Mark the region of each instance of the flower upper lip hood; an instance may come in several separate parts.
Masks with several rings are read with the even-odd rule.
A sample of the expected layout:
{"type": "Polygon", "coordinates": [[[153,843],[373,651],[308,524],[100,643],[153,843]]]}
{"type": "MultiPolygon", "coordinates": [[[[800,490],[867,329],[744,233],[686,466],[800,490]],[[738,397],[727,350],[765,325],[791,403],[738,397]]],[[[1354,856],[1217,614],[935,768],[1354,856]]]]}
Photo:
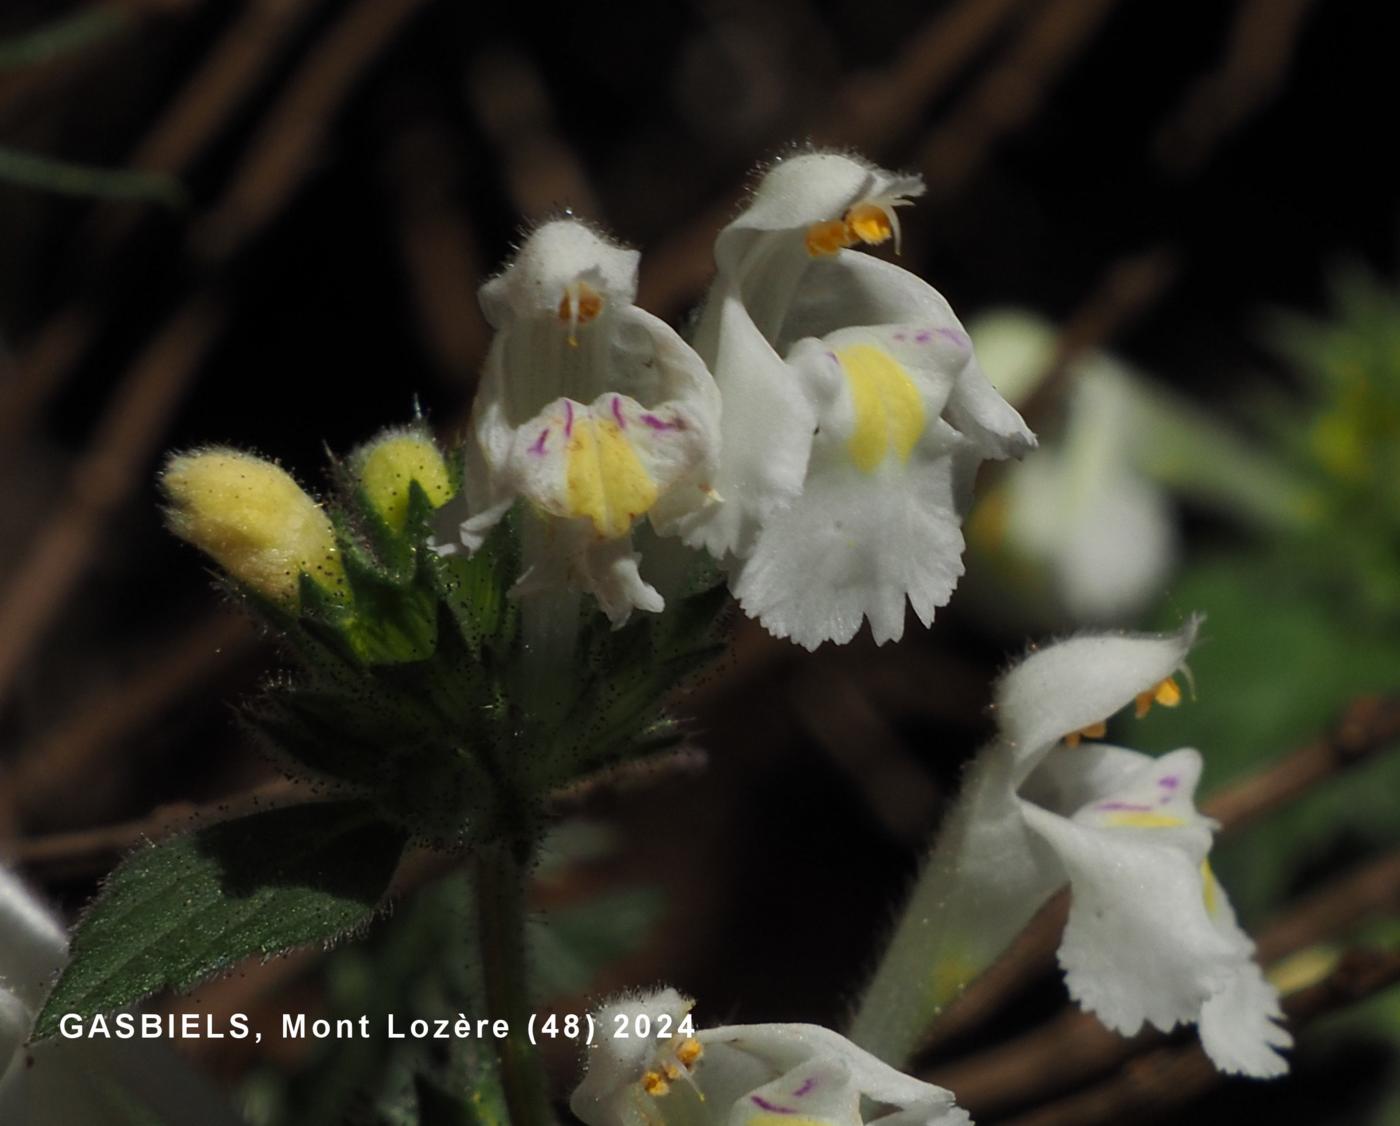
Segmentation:
{"type": "Polygon", "coordinates": [[[1194,615],[1175,633],[1163,635],[1095,634],[1072,637],[1031,653],[998,681],[994,705],[1002,741],[1013,748],[1023,778],[1062,738],[1101,722],[1129,705],[1144,691],[1174,675],[1182,667],[1197,638],[1204,618],[1194,615]]]}
{"type": "Polygon", "coordinates": [[[775,1126],[782,1122],[839,1126],[966,1126],[969,1120],[950,1092],[897,1071],[827,1028],[806,1024],[735,1025],[664,1035],[614,1037],[618,1020],[633,1032],[643,1018],[649,1031],[680,1028],[694,1003],[670,988],[606,1004],[593,1018],[598,1033],[588,1052],[587,1072],[570,1100],[570,1110],[589,1126],[661,1126],[673,1122],[697,1126],[775,1126]],[[862,1102],[890,1108],[865,1117],[862,1102]]]}
{"type": "Polygon", "coordinates": [[[540,315],[555,316],[565,291],[573,284],[584,281],[611,302],[631,303],[635,296],[640,252],[615,244],[574,218],[561,218],[544,223],[532,232],[506,268],[480,288],[479,299],[487,322],[499,332],[518,319],[540,315]]]}
{"type": "Polygon", "coordinates": [[[745,211],[719,234],[715,247],[716,262],[721,274],[740,271],[745,254],[754,246],[755,236],[776,231],[801,232],[812,224],[841,217],[851,207],[868,199],[903,200],[923,194],[925,188],[920,177],[889,173],[854,156],[832,152],[807,152],[781,159],[768,170],[745,211]]]}

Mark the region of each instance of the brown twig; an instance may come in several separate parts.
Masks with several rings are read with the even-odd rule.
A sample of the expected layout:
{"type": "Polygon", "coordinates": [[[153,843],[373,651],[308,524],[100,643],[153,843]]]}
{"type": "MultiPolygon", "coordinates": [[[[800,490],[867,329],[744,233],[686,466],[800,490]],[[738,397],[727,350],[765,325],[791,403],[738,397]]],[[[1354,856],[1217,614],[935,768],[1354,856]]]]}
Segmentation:
{"type": "Polygon", "coordinates": [[[194,371],[198,369],[225,317],[221,306],[207,294],[189,301],[161,330],[127,372],[113,406],[103,418],[93,442],[72,470],[68,493],[34,541],[0,598],[0,708],[5,704],[18,671],[91,562],[100,557],[99,542],[104,523],[142,481],[152,449],[167,426],[194,371]]]}
{"type": "MultiPolygon", "coordinates": [[[[129,162],[133,168],[179,176],[225,126],[319,0],[257,0],[246,7],[192,77],[173,97],[165,112],[137,146],[129,162]]],[[[11,436],[26,432],[47,398],[63,385],[86,354],[101,329],[103,318],[91,289],[72,300],[41,326],[25,351],[13,379],[0,386],[0,431],[11,436]]],[[[98,209],[82,239],[89,260],[101,263],[133,226],[138,213],[127,207],[98,209]]]]}
{"type": "MultiPolygon", "coordinates": [[[[4,705],[17,672],[86,569],[104,524],[135,489],[169,420],[227,317],[217,287],[211,285],[187,300],[167,322],[125,377],[89,451],[74,469],[69,494],[38,538],[0,600],[0,708],[4,705]]],[[[225,263],[277,215],[310,170],[332,116],[358,78],[400,28],[428,0],[359,0],[318,44],[260,130],[244,165],[223,196],[191,231],[191,251],[208,265],[225,263]]]]}
{"type": "MultiPolygon", "coordinates": [[[[1200,171],[1223,142],[1267,106],[1285,76],[1311,0],[1244,0],[1238,9],[1229,52],[1216,69],[1197,81],[1159,130],[1153,148],[1160,166],[1169,174],[1182,180],[1200,171]]],[[[1166,243],[1124,256],[1109,265],[1100,282],[1063,330],[1048,369],[1025,408],[1026,417],[1038,419],[1062,392],[1073,362],[1091,349],[1109,341],[1158,302],[1180,275],[1182,264],[1179,252],[1166,243]]]]}
{"type": "Polygon", "coordinates": [[[464,397],[473,385],[475,369],[487,345],[488,331],[475,294],[483,276],[473,228],[458,198],[459,174],[452,152],[451,139],[444,126],[419,122],[402,133],[394,143],[386,161],[386,180],[395,197],[402,257],[412,292],[421,337],[444,380],[464,397]]]}
{"type": "MultiPolygon", "coordinates": [[[[216,821],[296,801],[322,800],[336,795],[326,788],[292,780],[277,780],[208,804],[180,802],[162,806],[142,818],[116,824],[16,841],[10,848],[14,862],[55,875],[88,874],[104,867],[142,842],[158,840],[176,831],[187,831],[216,821]]],[[[546,805],[550,816],[563,817],[576,813],[603,794],[653,784],[657,779],[696,771],[704,767],[705,753],[694,746],[684,746],[666,755],[629,763],[562,788],[551,795],[546,805]]],[[[399,890],[414,886],[416,877],[406,874],[399,890]]]]}
{"type": "Polygon", "coordinates": [[[43,870],[47,875],[62,876],[90,873],[94,867],[104,867],[144,842],[158,840],[178,830],[191,830],[216,821],[313,799],[312,787],[305,784],[279,779],[246,792],[204,805],[182,802],[164,805],[142,818],[118,824],[18,841],[13,846],[10,857],[16,864],[43,870]]]}
{"type": "Polygon", "coordinates": [[[582,163],[559,135],[547,86],[534,63],[526,55],[497,46],[476,58],[470,68],[470,95],[478,119],[498,150],[506,184],[517,212],[528,220],[537,220],[567,207],[594,219],[604,219],[600,203],[582,163]]]}
{"type": "Polygon", "coordinates": [[[1062,393],[1077,360],[1094,349],[1111,341],[1155,306],[1181,273],[1181,257],[1177,251],[1164,244],[1116,260],[1105,270],[1098,283],[1065,324],[1056,341],[1055,349],[1045,373],[1036,383],[1036,389],[1025,403],[1022,413],[1033,423],[1038,423],[1062,393]]]}
{"type": "Polygon", "coordinates": [[[254,648],[255,635],[245,617],[221,611],[182,634],[150,660],[119,680],[83,698],[68,710],[68,718],[17,754],[6,773],[6,785],[0,801],[22,816],[61,795],[74,779],[90,775],[105,752],[148,724],[151,718],[254,648]]]}
{"type": "MultiPolygon", "coordinates": [[[[879,75],[857,75],[834,95],[830,117],[813,123],[809,134],[821,144],[856,146],[868,155],[877,156],[913,127],[922,108],[944,91],[985,45],[1025,7],[1005,0],[966,0],[934,15],[912,38],[904,53],[879,75]]],[[[647,251],[642,267],[639,303],[663,316],[675,316],[696,300],[713,271],[712,247],[716,233],[731,219],[745,192],[743,183],[733,185],[714,205],[693,218],[682,230],[647,251]]]]}
{"type": "Polygon", "coordinates": [[[921,147],[917,164],[923,171],[931,200],[944,201],[968,184],[1001,138],[1026,124],[1041,105],[1047,91],[1107,18],[1117,0],[1050,0],[1042,6],[997,64],[990,68],[954,113],[934,130],[921,147]]]}
{"type": "Polygon", "coordinates": [[[1001,31],[1029,7],[1026,0],[962,0],[943,9],[907,39],[900,55],[878,72],[856,74],[838,91],[831,117],[813,131],[814,140],[823,145],[854,146],[863,151],[881,151],[898,142],[916,125],[922,110],[942,95],[973,58],[1001,31]]]}
{"type": "Polygon", "coordinates": [[[1322,781],[1365,760],[1400,740],[1400,697],[1362,697],[1346,707],[1339,723],[1326,736],[1274,762],[1268,768],[1220,790],[1204,803],[1203,811],[1220,821],[1224,829],[1235,830],[1302,795],[1322,781]]]}
{"type": "Polygon", "coordinates": [[[1305,18],[1316,0],[1248,0],[1237,7],[1226,58],[1216,70],[1194,82],[1174,114],[1161,126],[1152,147],[1160,166],[1180,178],[1199,170],[1225,137],[1269,103],[1277,93],[1290,66],[1305,18]]]}
{"type": "MultiPolygon", "coordinates": [[[[1009,1126],[1092,1126],[1096,1123],[1152,1121],[1226,1082],[1227,1077],[1216,1070],[1198,1045],[1162,1048],[1130,1063],[1119,1074],[1097,1086],[1010,1120],[1009,1126]]],[[[1292,1027],[1300,1030],[1318,1018],[1358,1002],[1400,983],[1400,951],[1350,950],[1324,980],[1285,999],[1284,1008],[1292,1027]]]]}

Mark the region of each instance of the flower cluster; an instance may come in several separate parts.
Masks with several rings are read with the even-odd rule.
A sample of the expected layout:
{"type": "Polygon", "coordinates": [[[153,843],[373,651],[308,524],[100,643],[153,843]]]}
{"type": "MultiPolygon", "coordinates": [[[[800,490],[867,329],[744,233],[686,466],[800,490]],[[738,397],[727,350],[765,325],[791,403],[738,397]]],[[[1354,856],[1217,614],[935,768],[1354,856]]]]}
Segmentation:
{"type": "Polygon", "coordinates": [[[670,1123],[724,1126],[775,1126],[783,1122],[808,1126],[965,1126],[969,1120],[948,1091],[902,1074],[829,1029],[807,1024],[736,1025],[691,1031],[688,1019],[693,1002],[670,988],[649,995],[619,1000],[603,1007],[594,1018],[601,1035],[588,1051],[587,1072],[571,1098],[570,1108],[588,1126],[655,1126],[670,1123]],[[649,1035],[613,1036],[614,1029],[634,1032],[644,1026],[649,1035]],[[886,1108],[866,1115],[863,1102],[886,1108]],[[650,1035],[657,1028],[676,1031],[668,1037],[650,1035]]]}
{"type": "Polygon", "coordinates": [[[530,535],[517,594],[563,587],[589,591],[616,625],[634,610],[660,611],[665,599],[643,576],[631,532],[640,519],[723,562],[742,607],[774,633],[812,649],[824,641],[848,642],[868,618],[877,643],[902,636],[906,600],[926,626],[950,595],[962,570],[962,522],[979,462],[1023,453],[1035,439],[981,373],[967,335],[942,296],[913,274],[855,248],[899,240],[898,210],[923,189],[918,179],[896,177],[843,154],[807,153],[780,162],[765,175],[747,208],[720,233],[715,250],[718,271],[691,344],[633,303],[637,257],[569,218],[537,228],[502,274],[482,287],[482,304],[496,332],[475,406],[460,505],[453,507],[443,550],[474,551],[517,499],[524,499],[537,533],[530,535]]]}

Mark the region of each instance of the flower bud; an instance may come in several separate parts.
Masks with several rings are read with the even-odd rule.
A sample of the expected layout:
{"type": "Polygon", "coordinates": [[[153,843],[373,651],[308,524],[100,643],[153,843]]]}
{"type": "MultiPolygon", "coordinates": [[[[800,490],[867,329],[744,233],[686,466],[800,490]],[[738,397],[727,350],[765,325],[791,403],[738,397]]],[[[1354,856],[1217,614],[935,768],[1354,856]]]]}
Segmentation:
{"type": "Polygon", "coordinates": [[[419,430],[406,429],[388,432],[362,449],[357,458],[357,475],[371,506],[393,531],[401,532],[407,524],[411,483],[416,481],[434,508],[442,506],[455,492],[447,465],[434,442],[419,430]]]}
{"type": "Polygon", "coordinates": [[[176,535],[204,551],[232,576],[270,598],[295,607],[299,599],[299,575],[304,573],[332,593],[342,593],[346,580],[330,520],[323,509],[281,467],[245,452],[215,448],[171,457],[159,481],[171,505],[166,510],[167,524],[176,535]]]}

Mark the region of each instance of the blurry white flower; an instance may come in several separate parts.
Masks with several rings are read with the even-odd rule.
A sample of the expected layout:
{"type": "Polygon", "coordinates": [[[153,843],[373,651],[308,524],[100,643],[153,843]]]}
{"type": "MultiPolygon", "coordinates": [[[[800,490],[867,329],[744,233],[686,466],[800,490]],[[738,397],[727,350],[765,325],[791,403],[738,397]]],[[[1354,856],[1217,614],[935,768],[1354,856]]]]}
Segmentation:
{"type": "Polygon", "coordinates": [[[906,597],[926,626],[949,597],[962,571],[961,519],[981,460],[1017,455],[1035,443],[1031,432],[984,378],[961,325],[941,295],[908,271],[850,248],[899,240],[898,209],[923,190],[918,178],[901,178],[836,153],[809,153],[781,161],[767,173],[746,210],[722,231],[715,246],[718,274],[697,330],[696,346],[715,374],[723,399],[721,462],[715,485],[724,503],[682,519],[686,541],[732,561],[734,590],[745,610],[776,634],[813,649],[824,640],[849,641],[868,617],[877,643],[902,636],[906,597]]]}
{"type": "Polygon", "coordinates": [[[642,578],[630,535],[635,522],[645,516],[662,533],[672,530],[680,517],[714,502],[711,487],[717,453],[719,397],[705,365],[669,326],[633,304],[638,253],[616,246],[577,221],[562,218],[535,230],[503,273],[483,286],[480,297],[487,319],[496,330],[473,411],[463,496],[467,516],[458,533],[465,550],[474,551],[517,498],[524,498],[543,527],[524,538],[526,569],[514,592],[568,588],[590,591],[616,625],[625,621],[633,608],[661,611],[663,598],[642,578]]]}
{"type": "Polygon", "coordinates": [[[612,1002],[595,1014],[596,1037],[588,1053],[586,1074],[570,1100],[571,1111],[589,1126],[708,1126],[777,1126],[781,1123],[844,1126],[960,1126],[970,1121],[947,1091],[894,1070],[827,1028],[803,1024],[739,1025],[692,1031],[686,1022],[693,1002],[666,988],[654,994],[612,1002]],[[863,1115],[862,1100],[879,1106],[870,1116],[863,1115]],[[619,1027],[629,1034],[618,1038],[619,1027]]]}
{"type": "MultiPolygon", "coordinates": [[[[992,492],[984,494],[972,526],[973,544],[1003,551],[1043,568],[1058,609],[1076,621],[1095,624],[1128,622],[1161,594],[1178,556],[1176,517],[1167,491],[1141,471],[1146,405],[1134,374],[1107,355],[1093,354],[1075,365],[1061,431],[1018,465],[1010,466],[992,492]]],[[[1055,335],[1047,323],[1029,315],[1012,312],[981,317],[972,327],[974,340],[997,385],[1012,401],[1023,402],[1054,357],[1055,335]]]]}
{"type": "MultiPolygon", "coordinates": [[[[1154,702],[1173,707],[1181,698],[1177,675],[1196,634],[1194,620],[1174,636],[1084,635],[1035,652],[1003,677],[996,694],[999,735],[976,759],[911,906],[937,905],[920,916],[928,960],[960,967],[962,980],[947,983],[949,995],[993,961],[1059,886],[1069,884],[1072,909],[1058,955],[1071,995],[1113,1030],[1131,1036],[1145,1023],[1166,1031],[1181,1023],[1197,1023],[1205,1050],[1219,1069],[1261,1077],[1282,1074],[1287,1065],[1276,1049],[1290,1045],[1275,992],[1252,959],[1253,944],[1240,928],[1207,863],[1214,823],[1197,812],[1192,801],[1202,762],[1189,748],[1158,757],[1083,740],[1104,735],[1108,718],[1130,703],[1142,715],[1154,702]]],[[[878,1021],[873,987],[865,1019],[878,1021]]]]}
{"type": "Polygon", "coordinates": [[[238,1119],[199,1078],[161,1042],[93,1039],[54,1039],[31,1046],[24,1045],[55,977],[67,960],[67,941],[63,929],[12,874],[0,866],[0,1122],[8,1126],[145,1126],[155,1123],[236,1126],[238,1119]]]}

